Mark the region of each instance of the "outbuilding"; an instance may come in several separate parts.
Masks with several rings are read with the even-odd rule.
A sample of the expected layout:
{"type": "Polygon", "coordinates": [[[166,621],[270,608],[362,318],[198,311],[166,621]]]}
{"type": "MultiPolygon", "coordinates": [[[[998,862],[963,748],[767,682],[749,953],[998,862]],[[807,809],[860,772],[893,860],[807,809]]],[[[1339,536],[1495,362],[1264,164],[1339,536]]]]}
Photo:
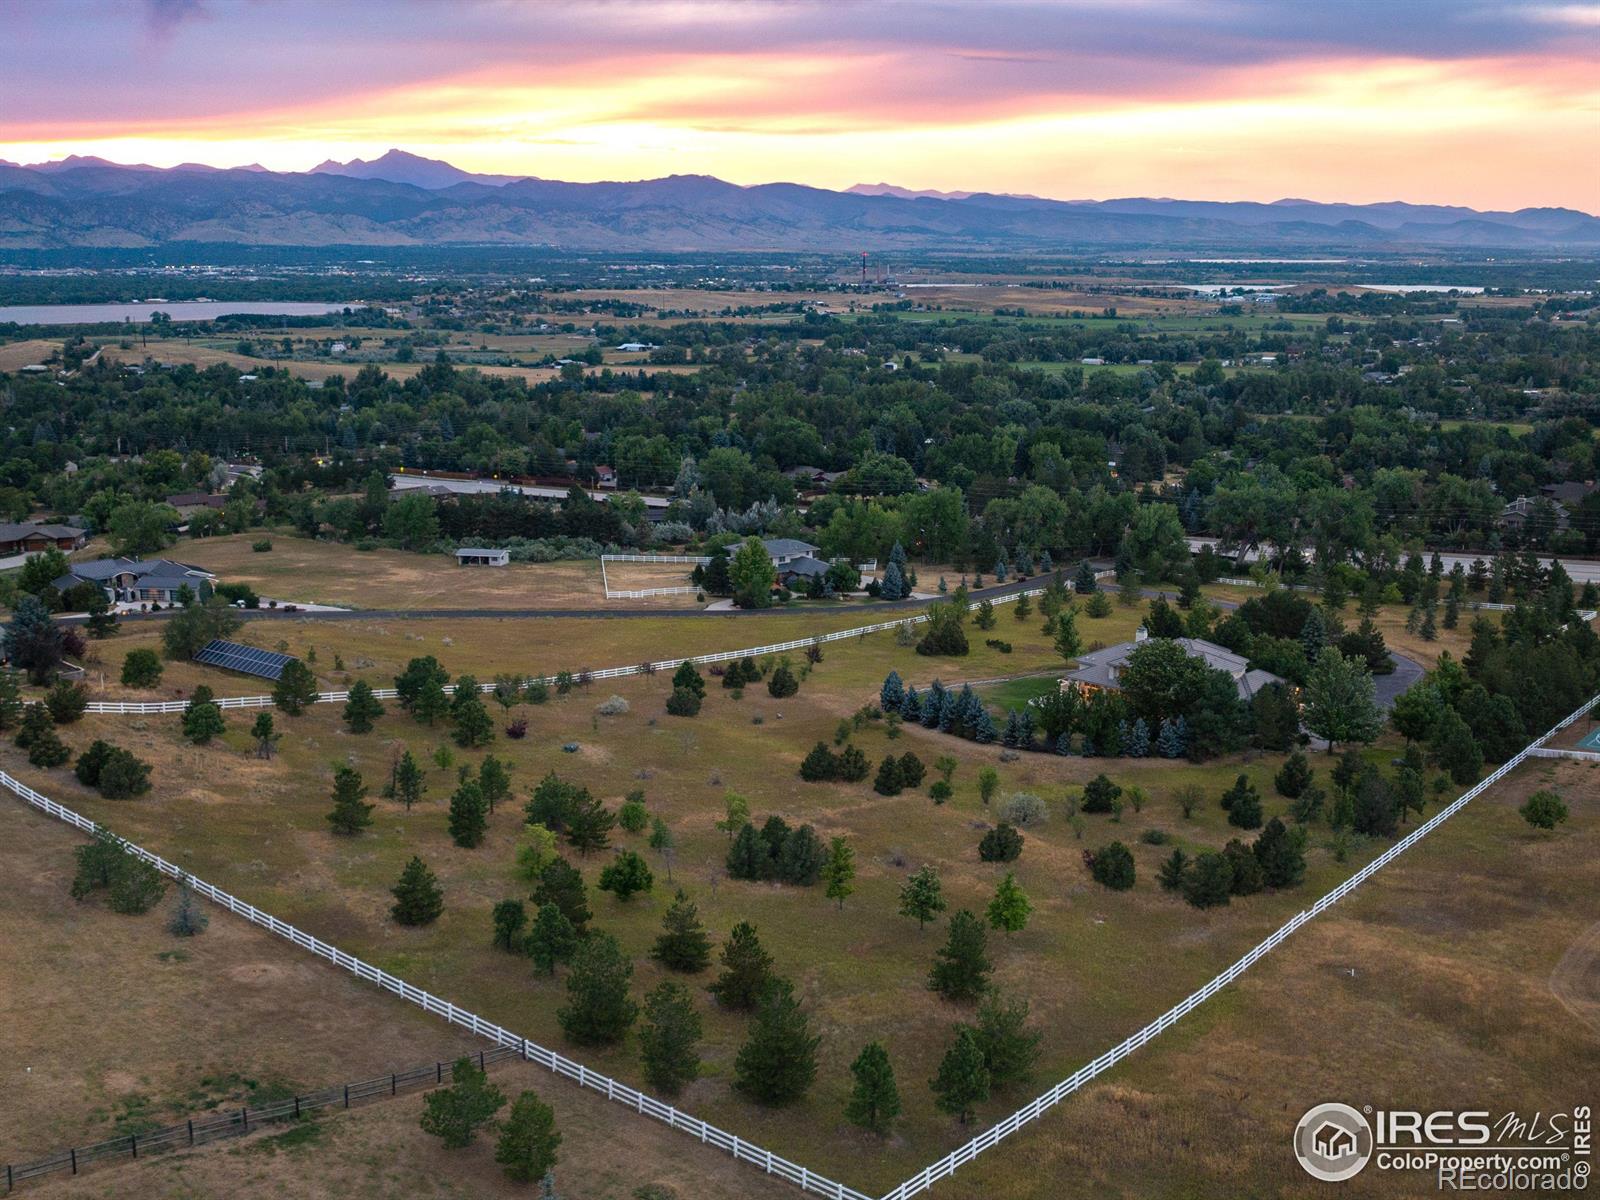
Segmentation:
{"type": "Polygon", "coordinates": [[[509,565],[509,551],[505,549],[463,547],[456,549],[455,554],[459,566],[479,566],[502,567],[509,565]]]}

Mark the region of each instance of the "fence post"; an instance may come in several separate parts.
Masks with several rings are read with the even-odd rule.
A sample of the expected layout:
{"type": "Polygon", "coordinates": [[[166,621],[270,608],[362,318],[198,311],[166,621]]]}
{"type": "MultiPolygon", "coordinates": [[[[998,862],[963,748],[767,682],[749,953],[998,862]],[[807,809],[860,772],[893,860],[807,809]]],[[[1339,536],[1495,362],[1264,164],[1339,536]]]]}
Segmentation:
{"type": "Polygon", "coordinates": [[[137,1134],[130,1134],[130,1142],[132,1158],[137,1159],[138,1155],[137,1142],[137,1134]]]}
{"type": "Polygon", "coordinates": [[[300,1105],[300,1098],[297,1094],[294,1098],[294,1115],[297,1120],[301,1117],[300,1105]]]}
{"type": "Polygon", "coordinates": [[[69,1152],[71,1163],[71,1174],[77,1175],[76,1149],[70,1147],[69,1152]]]}
{"type": "Polygon", "coordinates": [[[248,1113],[247,1106],[241,1109],[241,1113],[243,1132],[248,1133],[248,1113]]]}
{"type": "Polygon", "coordinates": [[[349,1085],[345,1084],[343,1089],[344,1093],[344,1106],[347,1110],[349,1107],[349,1085]]]}
{"type": "Polygon", "coordinates": [[[442,1083],[442,1063],[436,1061],[436,1083],[442,1083]]]}
{"type": "Polygon", "coordinates": [[[187,1122],[189,1143],[191,1147],[195,1144],[194,1130],[193,1125],[193,1120],[189,1119],[187,1122]]]}
{"type": "Polygon", "coordinates": [[[391,1094],[392,1096],[397,1094],[397,1074],[391,1074],[391,1094]]]}

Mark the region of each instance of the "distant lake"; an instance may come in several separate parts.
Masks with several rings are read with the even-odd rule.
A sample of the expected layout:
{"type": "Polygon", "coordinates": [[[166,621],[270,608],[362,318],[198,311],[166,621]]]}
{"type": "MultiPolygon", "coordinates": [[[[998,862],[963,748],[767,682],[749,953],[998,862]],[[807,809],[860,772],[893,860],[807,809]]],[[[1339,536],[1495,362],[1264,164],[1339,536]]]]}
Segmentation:
{"type": "Polygon", "coordinates": [[[150,303],[20,306],[0,307],[0,324],[43,325],[94,324],[132,322],[147,323],[155,311],[165,312],[175,321],[205,321],[232,314],[287,316],[320,315],[340,311],[355,304],[310,302],[244,302],[183,301],[150,303]]]}

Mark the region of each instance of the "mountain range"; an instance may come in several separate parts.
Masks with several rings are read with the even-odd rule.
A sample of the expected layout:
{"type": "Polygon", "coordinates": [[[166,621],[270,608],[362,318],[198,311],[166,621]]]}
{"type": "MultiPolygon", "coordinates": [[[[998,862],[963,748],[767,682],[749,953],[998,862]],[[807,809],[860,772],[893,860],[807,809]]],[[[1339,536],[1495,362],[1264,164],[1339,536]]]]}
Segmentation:
{"type": "Polygon", "coordinates": [[[444,162],[394,150],[372,161],[325,162],[306,173],[271,172],[256,164],[227,170],[190,163],[167,169],[81,157],[27,166],[0,161],[0,250],[141,247],[178,243],[222,243],[283,246],[524,245],[597,252],[922,250],[1003,254],[1118,249],[1388,252],[1430,247],[1541,250],[1600,248],[1600,218],[1567,208],[1528,208],[1509,213],[1406,203],[1340,204],[1288,199],[1267,203],[1141,198],[1066,201],[978,192],[918,192],[882,183],[838,191],[786,183],[741,186],[699,174],[631,182],[570,183],[529,177],[472,174],[444,162]]]}

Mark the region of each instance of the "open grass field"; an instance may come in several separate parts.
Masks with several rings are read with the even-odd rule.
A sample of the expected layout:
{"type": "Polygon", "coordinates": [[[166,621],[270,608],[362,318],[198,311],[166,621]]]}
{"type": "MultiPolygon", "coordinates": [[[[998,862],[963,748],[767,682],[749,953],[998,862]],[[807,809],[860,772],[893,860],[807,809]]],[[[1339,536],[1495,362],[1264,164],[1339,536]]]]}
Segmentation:
{"type": "MultiPolygon", "coordinates": [[[[1593,887],[1592,865],[1600,847],[1600,769],[1575,762],[1533,762],[1477,800],[1330,913],[1311,923],[1229,989],[1043,1120],[937,1186],[932,1194],[947,1200],[977,1200],[1000,1195],[1016,1200],[1252,1197],[1313,1198],[1332,1192],[1302,1173],[1291,1153],[1291,1132],[1303,1111],[1323,1101],[1430,1110],[1460,1108],[1549,1113],[1592,1102],[1600,1065],[1600,896],[1593,887]],[[1572,807],[1572,820],[1554,835],[1530,829],[1514,811],[1530,792],[1554,786],[1572,807]]],[[[1417,1172],[1381,1172],[1371,1167],[1337,1188],[1342,1196],[1401,1200],[1435,1192],[1435,1181],[1417,1172]]]]}
{"type": "MultiPolygon", "coordinates": [[[[945,753],[958,758],[953,802],[935,806],[923,788],[888,799],[863,784],[801,784],[795,771],[806,750],[869,699],[890,667],[921,688],[937,673],[948,682],[1026,674],[1057,662],[1035,619],[1016,623],[1002,607],[998,631],[1016,647],[1009,656],[980,645],[967,660],[927,660],[886,634],[831,645],[796,697],[774,701],[759,684],[737,700],[710,679],[705,711],[695,720],[666,716],[664,677],[621,680],[516,711],[531,724],[525,741],[497,740],[491,751],[512,763],[517,802],[493,816],[487,843],[471,851],[450,844],[444,819],[456,767],[429,767],[427,797],[411,814],[380,800],[375,828],[357,839],[335,839],[326,827],[331,763],[352,762],[377,791],[401,745],[427,760],[448,738],[392,711],[369,736],[349,736],[332,706],[278,721],[286,736],[274,762],[254,759],[239,715],[221,742],[201,749],[179,740],[177,718],[90,718],[64,731],[75,748],[103,736],[155,763],[155,791],[138,802],[107,802],[79,787],[68,773],[29,770],[6,748],[7,769],[209,879],[385,968],[545,1043],[569,1050],[554,1019],[564,987],[489,946],[489,911],[498,899],[528,892],[512,870],[522,799],[548,770],[585,784],[612,805],[636,787],[678,842],[671,868],[635,835],[616,833],[612,843],[645,852],[659,877],[654,893],[623,903],[594,891],[595,925],[617,935],[634,961],[636,995],[662,977],[646,955],[674,885],[690,891],[715,939],[748,918],[805,1000],[822,1043],[820,1077],[808,1097],[790,1110],[760,1110],[731,1091],[732,1062],[748,1022],[703,1000],[706,1076],[685,1093],[685,1108],[863,1189],[888,1186],[970,1133],[934,1111],[927,1086],[954,1026],[972,1011],[940,1000],[922,986],[942,933],[894,914],[902,879],[923,862],[939,869],[950,905],[982,911],[1004,869],[977,861],[976,842],[993,817],[976,795],[978,766],[998,766],[1001,797],[1020,790],[1043,796],[1052,815],[1032,830],[1016,872],[1036,911],[1026,931],[990,944],[1001,989],[1028,998],[1044,1038],[1040,1079],[1066,1074],[1182,996],[1374,851],[1358,844],[1347,863],[1336,862],[1326,830],[1313,831],[1304,888],[1199,913],[1157,889],[1153,873],[1174,842],[1188,850],[1220,846],[1233,834],[1215,798],[1242,771],[1261,789],[1269,816],[1285,807],[1269,783],[1279,759],[1264,755],[1199,766],[1163,760],[1082,760],[1035,754],[1004,762],[1001,751],[911,728],[892,741],[880,723],[855,737],[870,760],[914,750],[926,763],[945,753]],[[757,822],[774,813],[847,838],[857,850],[858,890],[841,912],[814,890],[738,882],[724,877],[727,837],[714,828],[729,789],[748,797],[757,822]],[[841,1121],[850,1061],[869,1038],[885,1040],[900,1078],[907,1114],[888,1143],[858,1135],[841,1121]],[[424,931],[399,929],[387,918],[388,890],[411,854],[420,854],[440,876],[447,897],[444,918],[424,931]],[[1131,845],[1141,879],[1131,893],[1108,893],[1090,880],[1081,854],[1116,838],[1131,845]],[[1067,816],[1067,801],[1100,769],[1146,796],[1120,816],[1067,816]],[[1185,820],[1172,794],[1188,782],[1202,786],[1207,801],[1185,820]],[[630,701],[627,715],[602,719],[593,707],[613,691],[630,701]],[[1169,846],[1139,841],[1146,829],[1166,836],[1169,846]]],[[[470,658],[506,654],[498,631],[548,627],[494,622],[463,625],[452,647],[426,646],[454,669],[470,658]]],[[[598,1070],[640,1080],[632,1044],[581,1055],[598,1070]]],[[[1083,621],[1086,642],[1128,637],[1140,612],[1120,609],[1100,622],[1083,621]]],[[[359,653],[342,624],[318,627],[319,662],[359,653]]],[[[1015,1087],[984,1106],[980,1119],[1005,1113],[1032,1092],[1015,1087]]],[[[607,855],[578,862],[592,888],[607,855]]],[[[452,752],[456,763],[478,761],[484,752],[452,752]]]]}
{"type": "MultiPolygon", "coordinates": [[[[168,903],[139,917],[112,914],[99,900],[79,904],[66,896],[80,835],[7,795],[0,802],[0,859],[8,883],[0,902],[0,1161],[21,1162],[63,1148],[178,1121],[211,1110],[380,1075],[481,1048],[481,1041],[338,971],[236,917],[216,910],[204,935],[180,941],[165,931],[168,903]]],[[[254,1137],[30,1185],[28,1193],[69,1197],[387,1197],[401,1194],[467,1198],[527,1195],[527,1189],[507,1182],[492,1160],[492,1140],[454,1153],[417,1130],[423,1097],[413,1094],[294,1125],[272,1125],[254,1137]]],[[[511,1096],[530,1087],[555,1108],[563,1139],[558,1176],[568,1197],[623,1200],[644,1183],[669,1183],[684,1197],[777,1197],[789,1191],[657,1124],[635,1121],[603,1099],[530,1064],[508,1063],[492,1069],[492,1080],[511,1096]],[[627,1122],[628,1155],[615,1154],[618,1121],[627,1122]]]]}
{"type": "Polygon", "coordinates": [[[10,343],[0,344],[0,372],[14,372],[27,365],[42,363],[60,348],[61,344],[60,340],[38,339],[29,339],[10,343]]]}
{"type": "MultiPolygon", "coordinates": [[[[639,601],[606,601],[598,560],[575,560],[546,563],[515,563],[499,568],[458,566],[453,557],[386,549],[359,551],[348,545],[273,532],[271,552],[256,552],[251,549],[260,532],[187,541],[173,548],[173,556],[215,572],[223,583],[247,583],[265,598],[369,609],[570,609],[603,611],[608,607],[642,607],[639,601]]],[[[613,587],[641,588],[687,584],[687,568],[668,564],[612,564],[613,587]]],[[[684,596],[649,598],[662,607],[700,607],[692,593],[684,596]]]]}

